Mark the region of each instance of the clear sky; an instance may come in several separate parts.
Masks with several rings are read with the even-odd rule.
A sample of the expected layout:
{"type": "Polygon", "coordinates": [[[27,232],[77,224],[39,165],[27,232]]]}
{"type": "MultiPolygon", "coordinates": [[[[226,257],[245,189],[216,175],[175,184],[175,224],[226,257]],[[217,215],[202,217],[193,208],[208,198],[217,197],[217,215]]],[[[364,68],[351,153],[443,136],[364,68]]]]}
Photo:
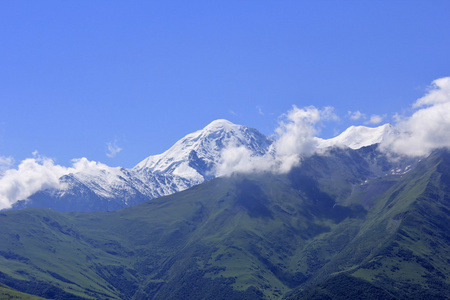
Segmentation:
{"type": "Polygon", "coordinates": [[[392,121],[394,113],[407,114],[415,100],[422,97],[433,80],[450,75],[450,1],[164,1],[5,1],[0,1],[0,158],[13,157],[16,164],[36,151],[62,165],[70,165],[71,159],[83,157],[115,166],[132,167],[147,156],[161,153],[186,134],[199,129],[219,118],[256,128],[266,134],[271,134],[279,121],[279,117],[293,106],[302,107],[313,105],[318,108],[332,106],[341,120],[326,123],[320,136],[330,137],[342,131],[351,124],[373,126],[392,121]],[[359,120],[352,120],[348,111],[361,113],[359,120]]]}

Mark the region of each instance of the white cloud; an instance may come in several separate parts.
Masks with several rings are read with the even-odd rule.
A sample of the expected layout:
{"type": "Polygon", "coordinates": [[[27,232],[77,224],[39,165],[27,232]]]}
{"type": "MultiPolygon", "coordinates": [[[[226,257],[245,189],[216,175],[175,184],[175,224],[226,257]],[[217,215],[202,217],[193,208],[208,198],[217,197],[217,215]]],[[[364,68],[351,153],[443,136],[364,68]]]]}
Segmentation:
{"type": "MultiPolygon", "coordinates": [[[[221,176],[226,176],[234,173],[267,172],[285,173],[301,162],[302,157],[309,156],[317,151],[317,142],[315,138],[324,120],[339,120],[330,106],[320,110],[312,106],[300,109],[293,105],[291,110],[282,116],[278,127],[275,131],[274,141],[268,153],[261,156],[256,156],[248,149],[242,146],[230,145],[224,149],[221,155],[221,160],[216,169],[216,175],[221,176]]],[[[396,121],[395,129],[397,134],[386,137],[381,144],[381,149],[401,155],[418,156],[428,155],[432,150],[439,148],[450,148],[450,77],[434,80],[426,94],[412,105],[414,111],[412,115],[404,117],[397,114],[393,117],[396,121]]],[[[34,157],[23,160],[16,169],[10,169],[15,161],[10,157],[0,157],[0,209],[10,208],[15,201],[26,199],[37,191],[48,188],[62,189],[59,179],[63,175],[81,173],[94,176],[103,172],[111,171],[111,168],[103,164],[82,158],[73,160],[72,167],[65,167],[55,164],[51,159],[39,156],[35,151],[34,157]]],[[[115,142],[108,144],[108,156],[113,157],[122,150],[115,142]]],[[[368,122],[375,124],[381,123],[386,116],[372,115],[368,122]]],[[[355,120],[367,117],[360,112],[348,112],[348,116],[355,120]]]]}
{"type": "Polygon", "coordinates": [[[375,125],[379,124],[384,121],[385,116],[379,116],[381,115],[372,114],[370,118],[366,123],[367,124],[375,125]]]}
{"type": "Polygon", "coordinates": [[[252,156],[252,152],[248,149],[243,146],[232,145],[225,148],[221,153],[221,161],[216,168],[216,172],[217,176],[227,176],[233,173],[250,173],[255,172],[268,171],[272,169],[274,165],[274,161],[273,158],[267,155],[261,156],[252,156]]]}
{"type": "Polygon", "coordinates": [[[17,169],[12,169],[6,170],[0,180],[0,209],[10,208],[12,204],[19,200],[25,199],[34,193],[42,189],[51,188],[55,188],[59,186],[59,177],[65,174],[66,172],[65,168],[54,164],[52,160],[48,158],[35,157],[23,160],[20,164],[17,169]]]}
{"type": "Polygon", "coordinates": [[[359,111],[351,112],[353,111],[348,111],[348,115],[351,120],[355,120],[356,122],[356,120],[365,119],[366,117],[367,116],[359,111]]]}
{"type": "Polygon", "coordinates": [[[118,146],[116,141],[115,141],[111,143],[107,143],[108,151],[106,154],[108,157],[113,158],[120,152],[123,151],[121,150],[123,149],[118,146]]]}
{"type": "Polygon", "coordinates": [[[309,155],[316,149],[316,141],[314,137],[317,132],[315,125],[321,120],[321,116],[325,115],[329,113],[327,110],[321,111],[312,106],[299,110],[295,105],[292,110],[285,115],[286,121],[280,122],[280,125],[276,130],[278,137],[274,144],[274,149],[277,161],[279,162],[279,167],[281,172],[286,172],[290,170],[290,168],[298,164],[300,160],[300,155],[309,155]]]}
{"type": "Polygon", "coordinates": [[[32,158],[28,158],[22,161],[16,169],[7,169],[0,178],[0,209],[10,208],[13,204],[19,200],[24,200],[33,194],[44,189],[63,189],[64,187],[59,180],[61,176],[73,173],[81,173],[89,175],[95,175],[111,169],[111,168],[103,164],[94,161],[90,161],[85,158],[75,159],[73,161],[72,167],[67,167],[56,165],[52,159],[39,156],[35,151],[32,158]]]}
{"type": "Polygon", "coordinates": [[[395,122],[396,123],[398,123],[404,120],[404,117],[397,113],[395,113],[392,118],[395,122]]]}
{"type": "Polygon", "coordinates": [[[257,106],[256,108],[258,112],[258,114],[264,116],[265,114],[260,106],[257,106]]]}
{"type": "Polygon", "coordinates": [[[14,163],[14,159],[13,158],[9,156],[9,157],[0,156],[0,175],[5,171],[11,168],[14,163]]]}
{"type": "Polygon", "coordinates": [[[112,168],[106,165],[99,162],[93,161],[89,161],[87,158],[83,157],[83,158],[72,159],[72,167],[70,168],[66,168],[66,174],[73,173],[81,173],[94,176],[108,171],[115,168],[112,168]]]}
{"type": "Polygon", "coordinates": [[[427,94],[423,97],[417,100],[413,105],[414,108],[419,108],[419,107],[435,105],[448,103],[450,100],[450,77],[446,77],[434,80],[431,85],[427,94]]]}
{"type": "Polygon", "coordinates": [[[382,144],[382,148],[386,151],[412,156],[420,156],[427,155],[433,150],[439,148],[450,148],[450,77],[434,80],[432,85],[426,95],[418,100],[413,104],[413,108],[417,109],[410,117],[402,118],[398,117],[399,122],[395,125],[399,134],[388,139],[382,144]]]}
{"type": "Polygon", "coordinates": [[[366,114],[363,113],[358,110],[359,111],[349,111],[348,110],[347,115],[351,120],[355,121],[362,120],[366,120],[368,121],[364,122],[365,124],[372,125],[376,125],[382,123],[386,117],[386,115],[382,115],[372,114],[368,120],[366,119],[368,118],[366,114]]]}
{"type": "Polygon", "coordinates": [[[242,146],[228,145],[221,154],[221,161],[217,167],[216,172],[218,176],[226,176],[235,173],[246,173],[266,171],[281,173],[286,173],[293,167],[300,163],[301,157],[313,154],[317,148],[317,140],[314,138],[319,129],[321,120],[336,120],[339,118],[335,115],[332,107],[325,107],[322,111],[312,106],[301,109],[294,106],[289,112],[282,116],[283,120],[279,122],[279,127],[275,130],[276,134],[275,140],[268,153],[262,156],[252,156],[251,151],[242,146]]]}

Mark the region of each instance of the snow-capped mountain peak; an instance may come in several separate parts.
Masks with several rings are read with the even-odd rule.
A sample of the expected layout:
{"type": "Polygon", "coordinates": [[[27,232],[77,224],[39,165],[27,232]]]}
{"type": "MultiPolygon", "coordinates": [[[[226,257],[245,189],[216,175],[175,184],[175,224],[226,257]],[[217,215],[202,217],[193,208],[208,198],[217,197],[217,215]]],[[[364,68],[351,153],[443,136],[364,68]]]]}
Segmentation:
{"type": "Polygon", "coordinates": [[[205,131],[207,130],[212,131],[216,131],[222,129],[230,130],[230,131],[237,128],[241,126],[242,125],[237,125],[225,119],[218,119],[216,120],[215,120],[210,123],[201,130],[199,131],[205,131]]]}
{"type": "Polygon", "coordinates": [[[271,143],[269,139],[255,129],[249,128],[245,126],[235,124],[227,120],[220,119],[212,122],[202,129],[187,135],[177,142],[169,149],[162,154],[150,156],[145,159],[135,166],[134,170],[141,172],[145,170],[148,172],[171,174],[191,179],[196,179],[200,181],[204,181],[208,175],[215,175],[207,173],[212,170],[213,165],[219,162],[221,153],[224,148],[229,145],[240,145],[247,148],[256,154],[264,154],[271,143]]]}
{"type": "Polygon", "coordinates": [[[335,146],[346,146],[352,149],[358,149],[367,146],[380,143],[388,136],[394,134],[394,129],[392,125],[388,124],[385,124],[374,128],[362,126],[351,126],[339,135],[333,138],[329,139],[322,139],[318,138],[319,148],[325,148],[335,146]]]}
{"type": "MultiPolygon", "coordinates": [[[[48,207],[63,211],[101,211],[118,209],[140,203],[144,201],[181,191],[214,178],[220,174],[217,167],[221,165],[225,148],[230,147],[243,150],[252,157],[260,156],[263,160],[266,154],[273,155],[273,140],[265,136],[255,129],[233,123],[227,120],[220,119],[212,122],[202,129],[189,134],[178,141],[169,149],[161,154],[149,156],[131,169],[119,168],[113,168],[100,163],[90,162],[85,159],[79,160],[73,172],[59,178],[60,188],[44,189],[15,204],[14,208],[35,207],[48,207]]],[[[327,140],[316,138],[318,148],[326,148],[336,146],[344,146],[355,149],[379,143],[396,132],[391,125],[387,124],[379,127],[373,128],[361,126],[352,126],[336,137],[327,140]]]]}

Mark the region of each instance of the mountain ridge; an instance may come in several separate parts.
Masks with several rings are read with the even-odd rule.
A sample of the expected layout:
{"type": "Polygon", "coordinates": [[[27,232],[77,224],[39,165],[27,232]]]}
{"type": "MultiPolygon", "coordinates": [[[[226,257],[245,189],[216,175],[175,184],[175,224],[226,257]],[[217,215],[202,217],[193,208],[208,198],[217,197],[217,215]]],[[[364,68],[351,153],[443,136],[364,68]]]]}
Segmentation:
{"type": "Polygon", "coordinates": [[[387,136],[391,136],[395,134],[394,126],[388,123],[374,128],[363,126],[351,126],[337,136],[329,139],[319,139],[319,148],[325,148],[339,145],[348,147],[352,149],[358,149],[363,147],[381,143],[387,136]]]}
{"type": "MultiPolygon", "coordinates": [[[[78,162],[83,165],[82,171],[65,175],[60,178],[60,188],[40,191],[23,200],[17,202],[13,205],[13,209],[21,209],[27,207],[43,207],[56,209],[60,211],[106,211],[118,209],[177,192],[212,179],[218,176],[217,168],[221,163],[223,150],[229,147],[244,147],[252,156],[259,157],[271,154],[274,139],[265,136],[255,129],[241,125],[237,125],[225,119],[219,119],[210,123],[202,129],[187,135],[175,143],[171,148],[160,154],[147,157],[130,170],[120,167],[113,168],[99,163],[90,162],[83,158],[78,162]],[[83,195],[85,199],[77,200],[73,195],[83,195]]],[[[327,140],[315,138],[319,148],[323,151],[335,147],[342,147],[359,148],[379,143],[387,135],[393,134],[392,128],[388,123],[376,128],[360,127],[351,127],[338,136],[327,140]]]]}
{"type": "Polygon", "coordinates": [[[450,222],[450,190],[448,184],[450,154],[446,151],[438,151],[413,166],[408,174],[379,176],[388,165],[380,164],[381,173],[370,163],[377,151],[376,145],[356,150],[336,148],[328,156],[318,155],[307,158],[288,174],[258,173],[217,178],[184,191],[113,212],[85,213],[60,213],[39,208],[0,213],[0,238],[5,242],[0,245],[1,282],[22,291],[32,283],[43,287],[33,289],[37,295],[46,296],[45,283],[82,298],[141,299],[193,298],[200,299],[252,299],[299,298],[342,299],[351,295],[365,295],[367,299],[417,299],[449,298],[448,235],[446,229],[450,222]],[[372,189],[379,190],[372,200],[365,203],[367,195],[372,189]],[[328,177],[342,179],[329,181],[328,177]]]}

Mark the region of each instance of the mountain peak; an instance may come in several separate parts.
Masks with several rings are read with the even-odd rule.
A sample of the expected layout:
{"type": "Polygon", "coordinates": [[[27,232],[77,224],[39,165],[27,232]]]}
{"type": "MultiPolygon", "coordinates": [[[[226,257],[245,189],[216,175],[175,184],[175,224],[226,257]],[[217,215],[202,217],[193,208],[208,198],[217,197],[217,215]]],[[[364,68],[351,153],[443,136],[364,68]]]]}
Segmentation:
{"type": "Polygon", "coordinates": [[[319,144],[320,148],[327,148],[327,147],[343,145],[353,149],[358,149],[367,146],[380,143],[388,136],[394,134],[394,127],[388,123],[377,127],[355,126],[350,126],[343,132],[339,135],[333,138],[329,139],[319,139],[319,144]]]}
{"type": "Polygon", "coordinates": [[[226,127],[235,126],[239,126],[241,125],[237,125],[228,120],[224,119],[217,119],[208,124],[205,128],[217,128],[226,127]]]}
{"type": "Polygon", "coordinates": [[[168,174],[172,174],[191,181],[193,180],[196,184],[201,183],[211,176],[214,177],[214,166],[218,164],[221,158],[222,151],[229,145],[243,146],[256,154],[262,154],[266,152],[271,142],[268,138],[255,129],[249,128],[245,126],[236,124],[224,119],[218,119],[213,121],[202,129],[189,134],[184,137],[177,142],[169,149],[162,154],[150,156],[138,164],[134,169],[140,172],[151,172],[168,174]]]}
{"type": "Polygon", "coordinates": [[[233,123],[231,121],[224,119],[218,119],[213,121],[207,125],[203,128],[186,136],[187,137],[191,135],[208,135],[212,133],[215,135],[215,133],[222,132],[237,132],[242,131],[243,128],[247,128],[246,126],[233,123]]]}

